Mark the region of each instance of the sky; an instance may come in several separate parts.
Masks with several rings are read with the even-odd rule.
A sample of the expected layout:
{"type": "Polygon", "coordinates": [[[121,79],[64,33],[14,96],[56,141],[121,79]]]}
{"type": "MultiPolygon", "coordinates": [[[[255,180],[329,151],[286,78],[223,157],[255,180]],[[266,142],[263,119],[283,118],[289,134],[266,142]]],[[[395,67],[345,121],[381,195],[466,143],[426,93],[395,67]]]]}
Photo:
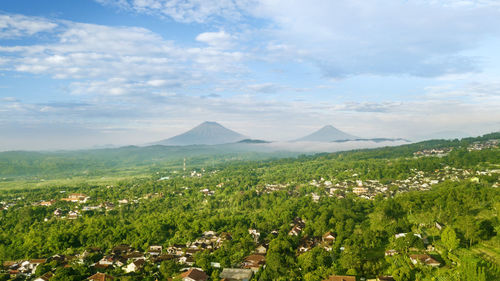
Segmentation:
{"type": "Polygon", "coordinates": [[[307,0],[36,0],[1,0],[0,5],[0,150],[76,149],[110,144],[123,145],[151,143],[183,132],[205,121],[215,121],[251,138],[281,141],[298,138],[329,124],[348,133],[362,137],[396,137],[419,139],[441,132],[459,132],[473,136],[500,130],[500,0],[307,0]]]}

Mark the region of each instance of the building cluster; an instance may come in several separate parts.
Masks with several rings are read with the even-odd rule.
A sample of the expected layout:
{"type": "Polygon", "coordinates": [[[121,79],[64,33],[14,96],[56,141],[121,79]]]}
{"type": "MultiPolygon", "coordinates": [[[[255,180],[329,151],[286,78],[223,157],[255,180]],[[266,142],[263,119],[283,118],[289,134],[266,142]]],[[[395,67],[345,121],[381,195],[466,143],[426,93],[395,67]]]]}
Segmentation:
{"type": "Polygon", "coordinates": [[[258,194],[263,193],[269,194],[270,193],[279,191],[287,189],[289,186],[289,184],[266,184],[262,187],[258,187],[257,190],[257,192],[258,194]]]}
{"type": "MultiPolygon", "coordinates": [[[[336,275],[331,275],[333,276],[329,276],[328,279],[322,280],[325,281],[357,281],[357,280],[356,276],[336,275]]],[[[362,280],[371,281],[394,281],[395,279],[391,276],[378,276],[377,278],[373,279],[364,279],[362,280]]]]}
{"type": "Polygon", "coordinates": [[[468,146],[468,151],[480,151],[480,150],[496,148],[499,146],[500,142],[500,140],[498,139],[492,139],[494,140],[483,141],[485,142],[478,141],[473,143],[468,146]]]}
{"type": "MultiPolygon", "coordinates": [[[[500,173],[500,169],[488,169],[475,171],[470,169],[463,169],[446,166],[442,169],[438,169],[432,172],[426,172],[415,169],[410,170],[411,174],[408,178],[401,180],[395,180],[390,183],[381,183],[380,181],[371,179],[367,180],[360,180],[357,174],[353,173],[350,178],[336,183],[321,178],[319,181],[313,180],[308,184],[317,187],[324,188],[327,196],[340,198],[344,198],[348,193],[352,193],[362,198],[369,199],[373,199],[378,194],[382,194],[385,196],[393,195],[393,191],[401,192],[430,190],[431,186],[447,180],[458,181],[468,179],[472,181],[479,181],[478,176],[489,176],[500,173]]],[[[321,194],[314,192],[310,194],[314,202],[320,201],[321,194]]],[[[500,184],[497,183],[492,186],[496,187],[500,184]]]]}
{"type": "Polygon", "coordinates": [[[320,247],[326,250],[327,251],[332,251],[333,247],[333,245],[335,242],[336,236],[331,232],[327,232],[321,237],[315,237],[303,236],[299,241],[299,243],[297,251],[297,255],[304,253],[309,251],[315,247],[320,247]]]}
{"type": "MultiPolygon", "coordinates": [[[[7,261],[3,263],[3,271],[9,274],[13,278],[22,277],[29,278],[34,275],[38,266],[42,264],[56,260],[60,266],[69,267],[74,264],[84,264],[90,256],[100,255],[103,257],[90,265],[93,268],[97,271],[105,271],[109,269],[120,269],[125,274],[136,272],[141,272],[146,264],[153,264],[157,266],[163,261],[174,260],[178,263],[186,266],[179,274],[179,280],[191,281],[195,280],[204,281],[208,280],[208,276],[202,269],[193,267],[195,263],[194,253],[205,250],[215,250],[222,246],[223,241],[231,239],[231,235],[227,233],[222,233],[219,235],[213,231],[205,231],[201,237],[192,242],[189,242],[184,245],[172,245],[165,248],[161,245],[151,245],[146,252],[135,249],[129,245],[125,244],[121,244],[112,248],[109,252],[105,253],[99,248],[89,248],[79,255],[73,256],[56,255],[45,259],[38,259],[14,261],[7,261]]],[[[249,280],[259,269],[265,265],[265,255],[267,251],[267,247],[260,245],[256,248],[254,253],[244,258],[241,263],[239,268],[223,268],[220,277],[229,280],[249,280]]],[[[99,275],[92,275],[87,280],[103,280],[96,277],[106,278],[110,280],[115,278],[103,273],[96,273],[99,275]]],[[[37,281],[48,280],[53,276],[53,272],[51,271],[35,279],[37,281]]],[[[216,268],[221,268],[221,264],[213,261],[212,266],[216,268]]]]}
{"type": "Polygon", "coordinates": [[[453,150],[453,148],[449,147],[451,148],[441,148],[427,149],[415,152],[412,154],[416,157],[427,157],[431,156],[440,157],[446,156],[447,154],[453,150]]]}
{"type": "Polygon", "coordinates": [[[72,193],[74,194],[70,194],[67,198],[61,198],[61,201],[73,202],[74,203],[86,203],[90,198],[90,197],[84,194],[78,193],[72,193]]]}

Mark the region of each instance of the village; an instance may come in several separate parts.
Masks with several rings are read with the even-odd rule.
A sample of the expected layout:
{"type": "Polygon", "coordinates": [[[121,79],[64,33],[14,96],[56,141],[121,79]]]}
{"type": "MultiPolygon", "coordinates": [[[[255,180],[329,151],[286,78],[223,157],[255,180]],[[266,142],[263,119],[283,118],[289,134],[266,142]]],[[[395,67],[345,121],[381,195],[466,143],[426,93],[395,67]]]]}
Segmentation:
{"type": "MultiPolygon", "coordinates": [[[[88,276],[87,280],[107,280],[141,273],[147,268],[155,267],[160,268],[162,262],[170,261],[182,267],[175,280],[192,281],[205,281],[211,278],[197,262],[197,253],[203,252],[212,253],[222,247],[226,241],[232,241],[232,235],[228,232],[221,233],[208,229],[198,234],[198,238],[182,244],[159,244],[149,245],[144,249],[135,248],[127,244],[119,244],[109,249],[97,248],[87,248],[81,253],[72,255],[60,254],[32,259],[4,261],[1,273],[7,273],[12,279],[46,281],[52,277],[57,268],[84,265],[90,267],[95,274],[88,276]],[[37,268],[49,264],[53,265],[43,275],[37,274],[37,268]]],[[[304,195],[310,197],[312,202],[319,202],[324,198],[336,198],[341,200],[347,197],[374,200],[377,196],[388,198],[400,193],[431,190],[432,186],[446,181],[479,183],[482,177],[498,176],[500,168],[490,165],[486,166],[466,169],[447,166],[428,173],[414,168],[407,171],[410,176],[405,179],[398,179],[388,182],[365,178],[353,169],[342,171],[344,176],[341,180],[328,175],[302,183],[260,183],[252,188],[257,196],[285,191],[294,196],[301,194],[297,191],[301,188],[310,192],[304,195]]],[[[190,193],[203,198],[204,205],[210,197],[216,197],[228,185],[224,181],[208,186],[180,186],[174,189],[154,190],[144,194],[127,193],[111,199],[104,196],[94,197],[81,192],[70,193],[65,190],[58,190],[55,195],[31,202],[22,196],[3,197],[0,203],[0,211],[6,212],[28,205],[50,210],[50,216],[45,217],[42,223],[54,220],[77,220],[86,215],[102,215],[125,208],[140,206],[148,201],[161,199],[167,196],[175,197],[190,193]]],[[[382,252],[386,259],[397,257],[403,257],[416,266],[434,268],[442,266],[441,251],[440,246],[429,242],[425,229],[433,229],[440,233],[444,226],[436,221],[430,225],[420,225],[423,230],[419,233],[397,233],[392,239],[391,246],[382,252]],[[410,248],[405,251],[397,250],[393,246],[399,240],[409,236],[418,238],[424,246],[423,248],[410,248]]],[[[268,233],[263,233],[257,228],[248,228],[248,235],[253,242],[254,250],[236,263],[224,266],[218,261],[210,262],[210,267],[219,271],[221,280],[249,280],[266,266],[266,256],[270,241],[279,235],[280,230],[274,229],[268,233]]],[[[297,238],[298,243],[294,253],[299,256],[316,248],[341,255],[345,249],[341,242],[336,243],[336,232],[328,231],[321,236],[309,236],[302,233],[308,221],[296,216],[289,224],[286,235],[297,238]]],[[[365,279],[359,276],[333,275],[324,281],[377,280],[395,280],[390,276],[380,276],[375,279],[365,279]]],[[[488,149],[499,144],[496,140],[470,144],[468,150],[477,150],[488,149]]],[[[431,151],[424,150],[414,154],[418,157],[431,156],[440,157],[452,149],[440,149],[431,151]]],[[[186,173],[192,178],[209,177],[217,172],[193,171],[186,173]]],[[[116,188],[111,184],[94,191],[97,195],[116,188]]],[[[175,172],[173,176],[162,176],[156,181],[167,183],[177,176],[175,172]]],[[[499,184],[497,180],[491,187],[497,188],[499,184]]]]}
{"type": "MultiPolygon", "coordinates": [[[[204,232],[197,240],[183,244],[175,244],[165,247],[161,245],[150,245],[148,249],[144,251],[136,249],[126,244],[120,244],[107,251],[96,247],[89,248],[77,255],[66,255],[58,254],[45,258],[11,261],[4,261],[3,266],[3,271],[9,274],[10,278],[21,278],[37,281],[48,281],[53,275],[56,268],[51,268],[41,276],[33,277],[37,272],[37,268],[48,263],[55,264],[59,267],[71,267],[79,264],[91,267],[96,273],[88,277],[87,280],[112,280],[117,277],[109,274],[111,270],[116,273],[116,268],[123,275],[140,273],[149,265],[160,267],[160,263],[164,261],[174,261],[183,267],[175,280],[192,281],[204,281],[209,280],[209,276],[201,268],[196,266],[195,253],[202,251],[212,251],[221,247],[225,241],[233,239],[230,233],[218,233],[209,230],[204,232]],[[89,262],[96,257],[101,257],[95,262],[89,262]]],[[[254,252],[243,259],[236,267],[226,268],[221,268],[221,263],[211,261],[210,266],[221,270],[220,275],[221,280],[242,281],[249,281],[255,273],[265,267],[268,243],[260,240],[261,233],[256,229],[248,229],[248,233],[254,240],[256,246],[254,252]]],[[[321,237],[302,237],[301,232],[307,223],[297,216],[290,224],[289,236],[297,236],[301,238],[296,254],[298,256],[316,247],[320,247],[328,251],[332,251],[337,237],[332,231],[327,232],[321,237]]],[[[423,250],[412,248],[407,256],[413,264],[432,267],[438,267],[442,264],[429,254],[438,255],[433,245],[428,242],[427,238],[419,234],[400,233],[395,235],[394,239],[401,239],[407,235],[414,235],[423,241],[427,247],[423,250]]],[[[380,276],[375,279],[367,279],[362,277],[358,280],[355,276],[333,275],[324,281],[339,280],[352,281],[359,280],[379,280],[386,281],[395,280],[390,276],[380,276]]],[[[387,258],[403,254],[393,249],[389,249],[384,252],[387,258]]],[[[273,230],[270,234],[274,236],[278,235],[278,230],[273,230]]],[[[442,230],[442,225],[437,223],[433,226],[442,230]]],[[[340,251],[344,251],[344,247],[340,247],[340,251]]]]}
{"type": "MultiPolygon", "coordinates": [[[[351,193],[361,198],[372,200],[379,194],[389,198],[397,193],[413,191],[423,191],[430,190],[433,185],[449,180],[456,182],[466,180],[473,182],[479,182],[479,176],[491,176],[494,174],[500,174],[500,169],[490,169],[474,171],[470,169],[463,169],[446,166],[442,169],[436,170],[434,172],[428,173],[414,169],[410,170],[412,175],[406,179],[402,180],[395,180],[388,184],[384,184],[377,180],[360,180],[358,174],[352,172],[351,179],[340,181],[334,184],[332,181],[322,178],[318,181],[313,179],[308,185],[324,189],[323,194],[316,192],[311,193],[312,200],[316,202],[320,199],[322,195],[331,197],[335,196],[340,199],[351,193]]],[[[492,187],[498,187],[500,183],[496,182],[492,187]]],[[[280,189],[266,189],[274,191],[280,189]]],[[[285,188],[285,185],[280,186],[285,188]]]]}

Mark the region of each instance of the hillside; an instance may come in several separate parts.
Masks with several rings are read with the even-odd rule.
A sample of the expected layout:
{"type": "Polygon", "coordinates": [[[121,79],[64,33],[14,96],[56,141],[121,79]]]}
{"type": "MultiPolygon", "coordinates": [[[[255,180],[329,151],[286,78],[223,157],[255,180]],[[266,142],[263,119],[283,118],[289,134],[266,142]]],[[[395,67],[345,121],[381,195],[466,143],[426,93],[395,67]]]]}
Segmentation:
{"type": "MultiPolygon", "coordinates": [[[[260,160],[287,157],[294,157],[305,153],[298,151],[289,151],[274,147],[267,147],[262,141],[243,141],[239,143],[216,145],[168,146],[158,145],[144,147],[132,146],[117,148],[71,151],[49,152],[32,152],[22,151],[0,152],[0,178],[11,180],[18,177],[35,178],[52,178],[78,176],[101,176],[111,173],[120,173],[133,174],[138,172],[151,171],[159,166],[168,167],[181,167],[185,157],[191,164],[201,166],[208,164],[212,165],[237,160],[260,160]]],[[[373,149],[356,149],[349,153],[338,152],[332,155],[341,154],[356,158],[407,157],[412,156],[414,152],[424,149],[435,147],[456,147],[478,140],[500,138],[498,132],[477,138],[468,138],[461,141],[433,140],[393,147],[388,147],[373,149]]]]}
{"type": "MultiPolygon", "coordinates": [[[[199,268],[212,280],[220,280],[224,272],[239,270],[254,275],[254,280],[271,281],[275,280],[320,281],[336,275],[372,279],[381,276],[392,276],[399,280],[458,280],[492,281],[500,278],[498,203],[500,199],[500,133],[458,141],[433,141],[394,147],[315,155],[260,161],[233,161],[215,165],[168,167],[159,167],[147,177],[139,178],[132,177],[104,183],[84,183],[70,182],[37,188],[29,187],[0,191],[0,261],[9,266],[15,263],[24,264],[47,259],[37,267],[35,277],[49,272],[58,280],[83,280],[98,272],[103,272],[120,280],[165,280],[178,277],[187,266],[199,268]],[[124,270],[140,258],[142,266],[130,272],[124,270]]],[[[0,271],[0,278],[8,279],[9,268],[0,271]]]]}

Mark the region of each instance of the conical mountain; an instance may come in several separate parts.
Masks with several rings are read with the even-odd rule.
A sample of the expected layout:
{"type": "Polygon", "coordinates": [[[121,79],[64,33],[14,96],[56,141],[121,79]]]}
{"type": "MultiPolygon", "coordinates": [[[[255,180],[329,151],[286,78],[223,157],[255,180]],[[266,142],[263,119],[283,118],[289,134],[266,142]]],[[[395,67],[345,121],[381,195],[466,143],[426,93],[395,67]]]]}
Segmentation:
{"type": "Polygon", "coordinates": [[[358,137],[349,134],[339,130],[331,125],[327,125],[317,131],[313,133],[298,139],[295,141],[300,141],[323,142],[329,142],[341,140],[351,140],[358,139],[358,137]]]}
{"type": "Polygon", "coordinates": [[[246,138],[245,136],[238,133],[229,129],[228,129],[216,122],[209,122],[207,121],[184,133],[159,142],[157,144],[166,145],[175,145],[179,146],[186,145],[195,145],[199,144],[204,145],[211,145],[228,143],[232,143],[240,141],[246,138]]]}

